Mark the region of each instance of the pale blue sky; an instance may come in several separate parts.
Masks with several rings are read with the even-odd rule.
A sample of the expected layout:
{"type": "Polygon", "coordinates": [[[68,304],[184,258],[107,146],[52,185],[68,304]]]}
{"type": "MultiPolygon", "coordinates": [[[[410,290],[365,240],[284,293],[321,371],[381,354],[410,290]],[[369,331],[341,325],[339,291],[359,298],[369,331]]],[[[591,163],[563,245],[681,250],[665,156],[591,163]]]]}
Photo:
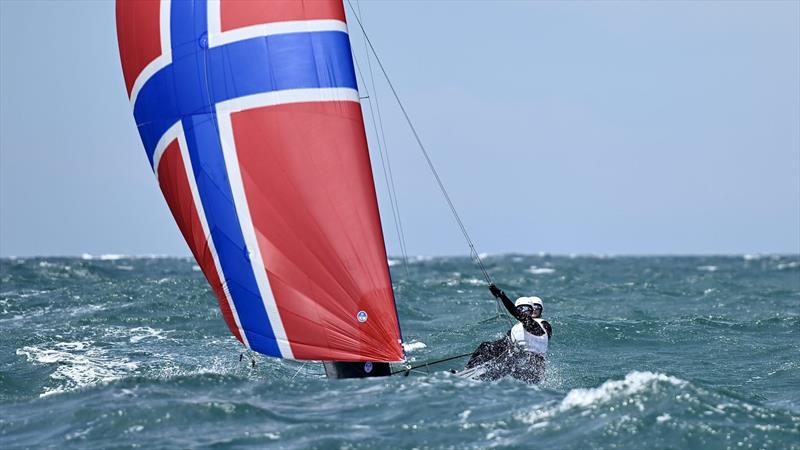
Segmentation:
{"type": "MultiPolygon", "coordinates": [[[[717,2],[361,2],[367,28],[480,251],[626,254],[800,252],[800,2],[717,2]]],[[[0,255],[155,254],[188,255],[187,249],[155,183],[132,118],[120,69],[113,2],[25,2],[2,0],[0,12],[0,255]]],[[[466,246],[385,87],[379,93],[410,254],[467,254],[466,246]]],[[[398,250],[380,168],[375,171],[390,254],[398,250]]],[[[365,60],[355,21],[350,19],[354,50],[365,60]]]]}

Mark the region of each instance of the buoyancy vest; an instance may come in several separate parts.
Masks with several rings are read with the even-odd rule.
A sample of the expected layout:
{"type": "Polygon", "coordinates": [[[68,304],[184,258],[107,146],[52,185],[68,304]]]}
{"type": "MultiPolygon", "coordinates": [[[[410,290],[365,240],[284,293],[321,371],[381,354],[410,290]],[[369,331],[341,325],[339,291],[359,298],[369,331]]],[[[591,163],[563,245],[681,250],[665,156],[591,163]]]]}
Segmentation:
{"type": "Polygon", "coordinates": [[[512,327],[510,335],[512,340],[526,351],[537,354],[541,356],[545,356],[547,352],[549,339],[546,331],[544,327],[542,319],[533,319],[538,323],[544,333],[540,336],[537,336],[526,331],[522,323],[518,323],[512,327]]]}

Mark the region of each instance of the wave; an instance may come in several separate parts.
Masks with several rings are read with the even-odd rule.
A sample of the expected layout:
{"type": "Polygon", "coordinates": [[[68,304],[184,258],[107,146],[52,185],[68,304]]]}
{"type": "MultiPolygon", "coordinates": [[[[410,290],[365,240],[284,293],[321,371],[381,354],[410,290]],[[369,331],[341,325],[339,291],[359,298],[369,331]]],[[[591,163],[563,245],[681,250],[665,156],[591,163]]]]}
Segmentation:
{"type": "Polygon", "coordinates": [[[471,286],[482,286],[486,285],[486,281],[475,278],[468,278],[464,279],[452,279],[445,282],[446,286],[456,286],[461,284],[465,284],[471,286]]]}
{"type": "Polygon", "coordinates": [[[420,349],[427,348],[427,344],[423,342],[417,341],[412,341],[414,342],[407,343],[403,343],[403,348],[405,352],[409,353],[420,349]]]}
{"type": "Polygon", "coordinates": [[[793,262],[784,263],[780,263],[776,266],[777,270],[783,270],[800,268],[800,261],[791,261],[793,262]]]}
{"type": "Polygon", "coordinates": [[[634,371],[626,375],[623,380],[608,380],[598,387],[586,389],[582,388],[571,390],[561,402],[559,409],[564,410],[576,407],[589,407],[619,398],[632,395],[654,387],[657,383],[661,382],[681,387],[685,386],[688,382],[681,379],[660,373],[634,371]]]}
{"type": "Polygon", "coordinates": [[[571,389],[564,397],[515,414],[515,419],[528,425],[529,431],[538,433],[550,429],[554,431],[568,428],[573,431],[572,437],[580,440],[591,447],[593,443],[604,442],[604,436],[614,436],[619,447],[640,448],[643,439],[650,442],[664,438],[669,439],[676,448],[726,448],[741,447],[740,442],[752,443],[754,448],[769,447],[768,442],[796,442],[800,434],[800,416],[776,405],[765,405],[723,389],[718,390],[702,387],[680,378],[662,373],[645,371],[632,371],[622,379],[609,379],[596,387],[571,389]],[[673,434],[676,429],[684,430],[678,435],[673,434]]]}
{"type": "Polygon", "coordinates": [[[592,409],[613,401],[630,397],[647,390],[653,390],[660,382],[679,387],[684,387],[688,382],[675,377],[660,373],[635,371],[627,374],[623,380],[607,380],[597,388],[579,388],[570,390],[562,400],[555,406],[535,410],[518,418],[524,422],[534,424],[543,420],[574,409],[592,409]]]}
{"type": "Polygon", "coordinates": [[[155,329],[150,327],[144,326],[146,327],[135,327],[129,330],[132,334],[129,340],[132,343],[137,343],[143,340],[148,339],[153,339],[160,340],[165,339],[164,335],[165,331],[160,329],[155,329]]]}
{"type": "Polygon", "coordinates": [[[86,253],[81,254],[81,259],[86,260],[92,260],[113,261],[128,258],[128,255],[116,254],[103,254],[96,256],[86,253]]]}
{"type": "Polygon", "coordinates": [[[87,253],[82,253],[79,259],[86,260],[115,261],[125,259],[147,260],[154,259],[189,259],[192,257],[186,256],[177,256],[162,254],[147,254],[137,255],[115,254],[106,254],[94,255],[87,253]]]}
{"type": "Polygon", "coordinates": [[[527,271],[532,274],[537,275],[547,274],[551,274],[555,273],[555,269],[547,267],[543,267],[531,266],[527,271]]]}
{"type": "Polygon", "coordinates": [[[106,350],[94,347],[90,341],[79,341],[75,342],[57,342],[51,348],[34,346],[26,346],[16,350],[17,355],[26,357],[28,361],[37,364],[53,365],[56,369],[49,375],[54,384],[44,387],[40,397],[65,392],[84,387],[119,379],[138,368],[138,364],[123,358],[111,356],[106,350]]]}

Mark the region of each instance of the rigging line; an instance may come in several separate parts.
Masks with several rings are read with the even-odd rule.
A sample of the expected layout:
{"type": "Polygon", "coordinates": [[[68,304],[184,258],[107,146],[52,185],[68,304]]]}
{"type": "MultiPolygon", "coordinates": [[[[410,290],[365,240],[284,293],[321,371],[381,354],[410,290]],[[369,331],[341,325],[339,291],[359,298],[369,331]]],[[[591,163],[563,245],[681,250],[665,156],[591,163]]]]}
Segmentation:
{"type": "MultiPolygon", "coordinates": [[[[394,203],[394,213],[396,210],[396,226],[399,231],[400,243],[404,266],[408,280],[410,276],[408,265],[408,253],[401,213],[399,203],[399,198],[393,175],[389,150],[382,121],[378,96],[378,92],[375,85],[370,56],[365,40],[365,52],[368,64],[370,80],[372,87],[372,93],[375,98],[375,111],[377,111],[377,124],[380,129],[380,136],[376,133],[376,138],[380,144],[382,138],[383,143],[382,148],[381,155],[383,159],[383,151],[385,151],[385,157],[386,167],[384,167],[384,176],[388,167],[388,181],[387,185],[394,203]]],[[[373,127],[375,127],[375,115],[372,104],[372,100],[370,98],[370,111],[373,122],[373,127]]],[[[357,1],[359,21],[361,20],[361,16],[360,3],[357,1]]]]}
{"type": "MultiPolygon", "coordinates": [[[[368,51],[366,51],[367,58],[370,65],[370,74],[373,90],[373,95],[371,95],[367,83],[354,52],[354,59],[359,76],[366,91],[371,120],[378,146],[384,178],[389,196],[395,228],[401,251],[402,258],[407,281],[410,277],[410,272],[408,266],[408,261],[407,250],[403,231],[398,199],[389,161],[388,147],[386,147],[385,135],[381,145],[381,136],[383,133],[383,127],[381,121],[381,134],[378,134],[378,125],[375,118],[376,117],[372,103],[372,97],[375,97],[376,108],[380,115],[379,105],[377,101],[377,94],[375,90],[374,77],[372,77],[371,65],[368,51]],[[386,154],[384,157],[384,148],[386,148],[386,154]],[[387,164],[389,168],[387,173],[387,164]]],[[[360,4],[358,14],[360,15],[360,4]]]]}
{"type": "Polygon", "coordinates": [[[293,381],[295,377],[299,374],[301,370],[305,368],[308,362],[309,361],[304,361],[303,364],[302,364],[291,378],[290,381],[293,381]]]}
{"type": "MultiPolygon", "coordinates": [[[[396,186],[394,180],[388,145],[386,140],[384,127],[382,121],[382,117],[378,95],[378,91],[375,84],[375,79],[371,63],[371,58],[367,43],[366,35],[364,34],[365,39],[364,44],[365,52],[367,59],[370,80],[372,87],[372,92],[375,98],[375,109],[377,112],[378,124],[381,133],[380,137],[383,141],[383,147],[386,153],[386,164],[388,168],[389,175],[389,179],[391,183],[391,188],[394,192],[395,205],[397,210],[397,216],[402,247],[405,249],[403,257],[407,260],[407,248],[399,203],[399,199],[396,186]]],[[[360,6],[360,1],[356,0],[356,4],[358,11],[357,15],[360,22],[364,21],[360,6]]],[[[408,277],[408,265],[405,261],[406,271],[408,277]]],[[[375,116],[373,114],[373,122],[375,116]]]]}
{"type": "Polygon", "coordinates": [[[352,5],[351,0],[347,0],[349,7],[354,13],[358,24],[370,49],[375,57],[380,69],[384,76],[413,134],[415,139],[425,158],[429,167],[432,172],[439,187],[471,250],[471,256],[474,256],[478,266],[487,282],[491,284],[491,278],[486,270],[484,265],[475,248],[474,244],[467,231],[440,177],[409,116],[376,51],[361,21],[352,5]]]}
{"type": "Polygon", "coordinates": [[[407,257],[404,240],[402,239],[401,228],[399,224],[399,213],[395,205],[394,194],[390,186],[389,177],[386,166],[383,149],[380,140],[375,119],[375,115],[373,111],[372,102],[366,82],[366,81],[354,53],[354,59],[357,70],[366,91],[371,120],[377,141],[381,163],[387,188],[389,195],[390,203],[394,224],[401,250],[407,280],[411,277],[408,266],[407,257]]]}
{"type": "Polygon", "coordinates": [[[430,366],[469,356],[473,354],[473,352],[468,352],[470,353],[466,353],[442,359],[424,363],[414,366],[391,372],[391,375],[408,372],[421,368],[425,367],[426,369],[430,366]]]}

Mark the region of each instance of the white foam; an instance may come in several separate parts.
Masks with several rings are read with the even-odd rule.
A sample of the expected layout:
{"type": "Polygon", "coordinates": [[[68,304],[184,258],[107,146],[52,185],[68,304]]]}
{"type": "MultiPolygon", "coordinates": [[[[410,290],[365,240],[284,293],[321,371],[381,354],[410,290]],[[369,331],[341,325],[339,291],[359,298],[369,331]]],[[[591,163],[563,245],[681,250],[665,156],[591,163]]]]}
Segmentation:
{"type": "Polygon", "coordinates": [[[126,255],[116,254],[103,254],[101,255],[100,255],[99,259],[105,261],[113,261],[121,259],[126,258],[126,255]]]}
{"type": "Polygon", "coordinates": [[[387,259],[387,263],[389,267],[391,267],[399,264],[400,262],[400,260],[392,259],[387,259]]]}
{"type": "MultiPolygon", "coordinates": [[[[90,305],[85,305],[74,308],[69,312],[69,315],[74,317],[86,315],[107,309],[104,305],[98,304],[88,304],[90,305]]],[[[61,336],[55,336],[60,337],[61,336]]]]}
{"type": "Polygon", "coordinates": [[[135,425],[130,427],[125,431],[126,434],[131,433],[137,433],[143,431],[144,427],[145,426],[139,425],[135,425]]]}
{"type": "Polygon", "coordinates": [[[116,254],[103,254],[96,256],[86,253],[81,254],[81,259],[86,260],[93,260],[97,259],[106,261],[110,261],[122,259],[127,257],[126,255],[116,254]]]}
{"type": "MultiPolygon", "coordinates": [[[[666,383],[676,386],[685,386],[687,382],[678,378],[659,373],[635,371],[627,374],[623,380],[607,380],[597,388],[580,388],[570,390],[560,403],[550,408],[538,409],[520,416],[520,420],[533,424],[567,411],[574,409],[592,409],[619,398],[625,398],[649,389],[654,389],[658,383],[666,383]]],[[[641,410],[644,405],[638,404],[641,410]]]]}
{"type": "Polygon", "coordinates": [[[163,254],[151,254],[135,255],[113,254],[109,254],[93,255],[88,253],[84,253],[79,257],[84,260],[98,260],[113,261],[123,259],[186,259],[190,257],[179,257],[163,254]]]}
{"type": "Polygon", "coordinates": [[[44,387],[41,397],[64,392],[117,379],[137,369],[138,365],[124,358],[112,358],[105,349],[93,347],[90,341],[60,342],[55,344],[50,348],[31,346],[26,346],[16,350],[17,355],[24,356],[31,362],[39,364],[52,364],[56,367],[50,378],[55,381],[54,385],[44,387]]]}
{"type": "Polygon", "coordinates": [[[465,279],[452,279],[445,282],[446,286],[456,286],[461,284],[465,284],[475,286],[482,286],[486,285],[486,281],[475,278],[469,278],[465,279]]]}
{"type": "Polygon", "coordinates": [[[128,339],[132,343],[137,343],[145,339],[152,338],[159,340],[163,339],[166,337],[162,334],[166,332],[160,329],[156,329],[149,327],[135,327],[130,330],[132,336],[128,339]]]}
{"type": "Polygon", "coordinates": [[[697,267],[697,270],[710,272],[714,272],[718,270],[718,267],[713,265],[704,265],[706,266],[701,266],[697,267]]]}
{"type": "Polygon", "coordinates": [[[528,270],[528,272],[535,275],[550,274],[555,273],[555,269],[547,267],[543,267],[531,266],[528,270]]]}
{"type": "Polygon", "coordinates": [[[779,270],[792,269],[800,267],[800,262],[794,261],[792,262],[784,263],[780,263],[775,267],[779,270]]]}
{"type": "Polygon", "coordinates": [[[403,348],[405,352],[412,352],[416,350],[422,349],[427,347],[428,346],[424,343],[419,341],[416,341],[408,343],[403,343],[403,348]]]}
{"type": "Polygon", "coordinates": [[[683,386],[687,382],[674,377],[659,373],[634,371],[626,375],[623,380],[609,380],[605,382],[600,386],[596,388],[582,389],[572,389],[562,401],[561,405],[562,409],[568,409],[574,407],[585,407],[606,402],[615,398],[623,396],[628,396],[645,390],[658,382],[664,382],[678,386],[683,386]]]}
{"type": "Polygon", "coordinates": [[[6,296],[9,295],[15,295],[20,298],[24,298],[35,297],[52,291],[46,290],[25,289],[25,290],[19,292],[15,291],[8,291],[0,293],[0,295],[6,296]]]}
{"type": "Polygon", "coordinates": [[[745,261],[757,260],[761,259],[761,255],[755,254],[746,254],[742,256],[745,261]]]}

